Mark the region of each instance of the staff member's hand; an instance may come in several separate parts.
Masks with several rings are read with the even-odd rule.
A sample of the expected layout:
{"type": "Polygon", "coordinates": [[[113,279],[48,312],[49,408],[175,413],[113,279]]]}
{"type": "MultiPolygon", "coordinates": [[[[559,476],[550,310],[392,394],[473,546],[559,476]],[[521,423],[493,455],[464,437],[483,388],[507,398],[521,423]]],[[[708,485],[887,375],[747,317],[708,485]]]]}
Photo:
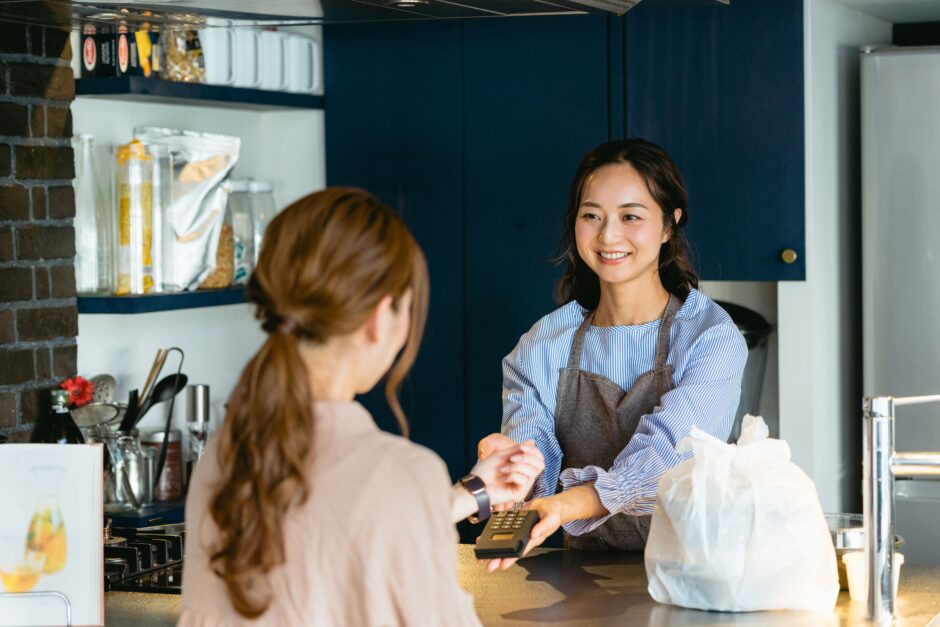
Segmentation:
{"type": "MultiPolygon", "coordinates": [[[[540,545],[562,525],[562,503],[556,499],[550,498],[536,499],[526,505],[525,509],[533,509],[538,511],[540,515],[540,521],[531,529],[530,539],[522,555],[528,555],[531,550],[540,545]]],[[[507,569],[516,563],[519,558],[504,558],[488,560],[478,560],[481,564],[485,564],[487,572],[493,572],[498,569],[507,569]]]]}
{"type": "Polygon", "coordinates": [[[481,462],[494,452],[498,450],[502,450],[516,446],[518,444],[508,437],[500,433],[494,433],[482,438],[478,444],[478,458],[481,462]]]}
{"type": "Polygon", "coordinates": [[[524,499],[531,489],[536,479],[543,471],[545,466],[544,458],[532,439],[518,445],[513,442],[512,446],[499,450],[497,454],[489,455],[474,466],[470,473],[481,478],[486,486],[487,494],[493,507],[505,506],[524,499]]]}

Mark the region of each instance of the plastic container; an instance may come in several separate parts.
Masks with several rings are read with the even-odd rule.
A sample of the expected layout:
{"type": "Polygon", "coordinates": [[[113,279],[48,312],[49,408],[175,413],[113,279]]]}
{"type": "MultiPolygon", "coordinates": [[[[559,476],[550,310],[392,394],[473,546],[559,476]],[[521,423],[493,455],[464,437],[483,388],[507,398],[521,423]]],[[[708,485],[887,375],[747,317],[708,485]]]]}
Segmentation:
{"type": "MultiPolygon", "coordinates": [[[[864,551],[846,553],[841,557],[846,569],[850,599],[857,602],[867,603],[867,577],[865,557],[864,551]]],[[[898,587],[900,569],[904,562],[904,554],[894,551],[892,596],[896,599],[898,587]]]]}
{"type": "Polygon", "coordinates": [[[116,189],[118,228],[117,255],[117,277],[115,293],[119,295],[148,293],[153,291],[154,283],[152,274],[153,160],[151,155],[143,143],[136,139],[117,148],[115,153],[116,165],[116,189]]]}

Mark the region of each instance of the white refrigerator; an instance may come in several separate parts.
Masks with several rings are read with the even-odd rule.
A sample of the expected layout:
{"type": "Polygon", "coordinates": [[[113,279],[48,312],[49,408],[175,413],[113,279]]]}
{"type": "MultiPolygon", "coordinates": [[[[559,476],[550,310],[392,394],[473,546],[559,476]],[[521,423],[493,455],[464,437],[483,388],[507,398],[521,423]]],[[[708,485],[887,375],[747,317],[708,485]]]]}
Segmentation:
{"type": "MultiPolygon", "coordinates": [[[[940,393],[940,47],[899,48],[887,47],[861,51],[862,174],[862,221],[864,394],[902,396],[940,393]]],[[[940,565],[940,480],[896,480],[896,531],[907,543],[901,550],[907,563],[940,565]]],[[[940,404],[899,407],[896,411],[896,451],[940,451],[940,404]]]]}

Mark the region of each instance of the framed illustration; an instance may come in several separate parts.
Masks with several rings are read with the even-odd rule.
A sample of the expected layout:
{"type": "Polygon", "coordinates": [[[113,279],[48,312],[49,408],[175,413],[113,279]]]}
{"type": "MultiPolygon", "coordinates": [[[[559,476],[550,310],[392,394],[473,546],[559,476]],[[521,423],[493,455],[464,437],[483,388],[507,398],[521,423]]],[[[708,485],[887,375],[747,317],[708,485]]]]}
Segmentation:
{"type": "Polygon", "coordinates": [[[101,445],[5,444],[0,447],[0,475],[2,479],[3,505],[0,509],[0,626],[66,625],[66,598],[74,626],[98,626],[104,624],[102,449],[101,445]]]}

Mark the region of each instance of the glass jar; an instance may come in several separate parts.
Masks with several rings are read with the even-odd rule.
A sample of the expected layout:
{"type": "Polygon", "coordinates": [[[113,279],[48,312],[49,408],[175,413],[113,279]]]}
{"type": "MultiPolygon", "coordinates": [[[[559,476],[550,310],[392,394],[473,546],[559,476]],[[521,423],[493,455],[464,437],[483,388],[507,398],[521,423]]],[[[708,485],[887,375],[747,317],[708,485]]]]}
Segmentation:
{"type": "Polygon", "coordinates": [[[255,264],[255,258],[254,229],[249,191],[250,181],[246,180],[233,179],[224,184],[228,194],[228,209],[233,229],[234,253],[234,271],[233,284],[246,284],[255,264]]]}
{"type": "Polygon", "coordinates": [[[118,147],[115,155],[117,163],[116,176],[117,215],[118,221],[117,262],[117,283],[115,293],[119,295],[150,293],[153,289],[152,258],[153,158],[143,143],[135,139],[127,144],[118,147]]]}
{"type": "MultiPolygon", "coordinates": [[[[166,443],[166,454],[163,468],[155,482],[153,497],[156,501],[168,501],[180,499],[183,493],[182,484],[183,471],[182,436],[179,430],[173,429],[169,431],[166,443]]],[[[140,436],[140,446],[151,447],[155,449],[155,464],[154,473],[158,472],[155,467],[159,464],[159,452],[164,444],[164,430],[142,432],[140,436]]]]}
{"type": "Polygon", "coordinates": [[[256,268],[265,229],[277,213],[273,196],[273,187],[271,183],[258,181],[253,181],[249,184],[250,202],[251,206],[254,238],[254,255],[253,264],[256,268]]]}
{"type": "Polygon", "coordinates": [[[73,183],[75,198],[75,215],[74,222],[76,245],[75,267],[76,273],[76,290],[80,293],[112,292],[113,286],[113,222],[107,195],[102,187],[95,163],[95,148],[93,135],[82,134],[73,138],[72,142],[75,159],[75,178],[73,183]]]}

